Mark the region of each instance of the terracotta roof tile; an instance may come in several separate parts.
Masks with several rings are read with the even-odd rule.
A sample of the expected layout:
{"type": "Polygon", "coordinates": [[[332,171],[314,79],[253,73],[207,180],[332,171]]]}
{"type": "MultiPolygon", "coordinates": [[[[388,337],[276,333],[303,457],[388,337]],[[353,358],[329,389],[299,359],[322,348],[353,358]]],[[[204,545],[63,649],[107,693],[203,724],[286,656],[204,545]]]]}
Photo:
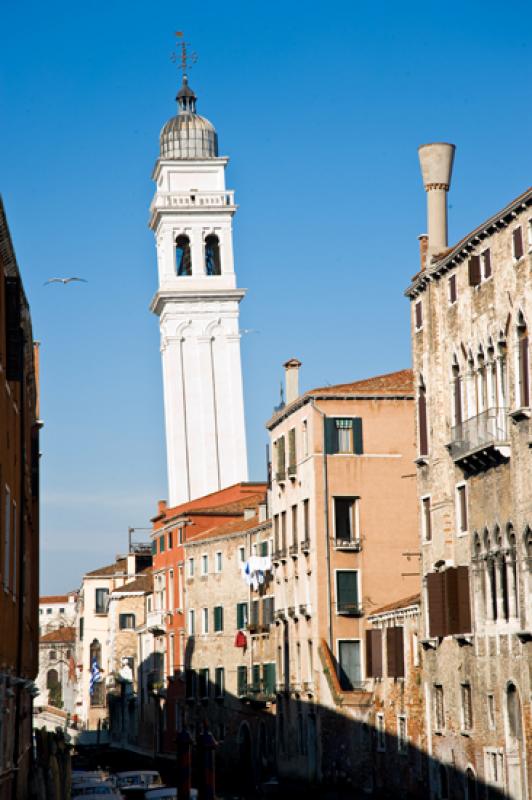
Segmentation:
{"type": "Polygon", "coordinates": [[[44,596],[39,598],[39,604],[43,605],[44,604],[67,603],[70,595],[53,595],[49,596],[44,596]]]}
{"type": "Polygon", "coordinates": [[[411,369],[405,369],[398,371],[376,376],[354,382],[316,388],[306,393],[308,395],[322,394],[322,395],[342,393],[357,396],[371,395],[376,394],[381,395],[414,394],[414,384],[413,373],[411,369]]]}
{"type": "Polygon", "coordinates": [[[421,599],[419,592],[417,594],[404,598],[381,607],[371,612],[368,616],[371,617],[379,614],[401,609],[415,605],[420,605],[421,599]]]}
{"type": "Polygon", "coordinates": [[[127,558],[121,558],[113,563],[89,572],[85,573],[86,576],[111,576],[115,574],[124,574],[127,569],[127,558]]]}
{"type": "Polygon", "coordinates": [[[262,482],[252,482],[235,484],[224,489],[183,504],[173,507],[167,507],[163,511],[153,519],[156,520],[162,518],[166,520],[193,512],[202,510],[208,513],[221,508],[230,508],[236,502],[243,502],[243,507],[246,507],[246,502],[253,504],[253,498],[257,493],[266,491],[266,483],[262,482]],[[230,501],[225,500],[234,494],[235,490],[241,493],[241,497],[235,500],[234,496],[230,501]]]}
{"type": "Polygon", "coordinates": [[[247,520],[241,519],[230,521],[201,532],[194,536],[188,535],[186,543],[189,544],[207,539],[212,539],[235,532],[244,532],[259,526],[258,515],[256,513],[253,517],[247,520]]]}
{"type": "Polygon", "coordinates": [[[143,592],[148,593],[153,591],[153,576],[150,568],[145,574],[141,575],[135,579],[114,590],[113,593],[122,593],[126,594],[132,592],[143,592]]]}
{"type": "Polygon", "coordinates": [[[74,627],[61,627],[41,636],[39,641],[42,643],[59,643],[63,642],[70,643],[74,642],[76,637],[76,632],[74,627]]]}

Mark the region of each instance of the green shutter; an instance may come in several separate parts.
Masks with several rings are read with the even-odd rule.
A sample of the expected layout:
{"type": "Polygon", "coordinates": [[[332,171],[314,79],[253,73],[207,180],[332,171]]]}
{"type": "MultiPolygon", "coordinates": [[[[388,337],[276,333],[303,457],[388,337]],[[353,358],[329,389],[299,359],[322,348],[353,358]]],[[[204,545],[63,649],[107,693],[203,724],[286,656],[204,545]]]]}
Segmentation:
{"type": "Polygon", "coordinates": [[[263,690],[266,695],[270,696],[275,694],[276,675],[275,672],[275,663],[268,663],[263,665],[263,690]]]}
{"type": "Polygon", "coordinates": [[[252,687],[253,691],[258,693],[260,690],[260,664],[253,664],[252,667],[252,687]]]}
{"type": "Polygon", "coordinates": [[[214,631],[217,632],[223,631],[223,606],[218,606],[214,608],[214,631]]]}
{"type": "Polygon", "coordinates": [[[363,454],[362,422],[362,418],[353,418],[353,444],[354,450],[352,451],[356,454],[363,454]]]}
{"type": "Polygon", "coordinates": [[[237,695],[241,696],[247,693],[247,666],[237,666],[237,695]]]}
{"type": "Polygon", "coordinates": [[[165,536],[164,534],[160,537],[159,542],[159,552],[162,553],[164,552],[165,548],[165,536]]]}
{"type": "Polygon", "coordinates": [[[324,425],[325,451],[328,454],[334,454],[338,452],[338,437],[336,423],[336,418],[324,418],[324,425]]]}
{"type": "Polygon", "coordinates": [[[157,553],[157,541],[153,539],[151,547],[151,551],[152,555],[156,555],[157,553]]]}
{"type": "Polygon", "coordinates": [[[347,613],[353,613],[357,611],[358,605],[358,573],[355,571],[337,571],[337,611],[347,613]]]}

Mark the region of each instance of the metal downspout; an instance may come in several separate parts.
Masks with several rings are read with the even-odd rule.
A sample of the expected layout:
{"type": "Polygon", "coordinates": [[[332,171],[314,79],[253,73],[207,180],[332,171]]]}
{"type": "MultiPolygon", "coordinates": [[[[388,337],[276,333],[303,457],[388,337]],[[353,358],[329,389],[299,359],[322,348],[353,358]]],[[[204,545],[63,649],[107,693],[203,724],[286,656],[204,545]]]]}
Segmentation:
{"type": "Polygon", "coordinates": [[[328,644],[331,653],[333,653],[332,620],[332,602],[331,579],[330,547],[329,524],[329,502],[328,479],[328,471],[326,445],[326,415],[315,404],[314,399],[312,399],[311,404],[315,411],[321,416],[323,423],[323,460],[322,467],[324,498],[324,517],[327,573],[327,594],[328,616],[327,620],[328,632],[328,644]]]}

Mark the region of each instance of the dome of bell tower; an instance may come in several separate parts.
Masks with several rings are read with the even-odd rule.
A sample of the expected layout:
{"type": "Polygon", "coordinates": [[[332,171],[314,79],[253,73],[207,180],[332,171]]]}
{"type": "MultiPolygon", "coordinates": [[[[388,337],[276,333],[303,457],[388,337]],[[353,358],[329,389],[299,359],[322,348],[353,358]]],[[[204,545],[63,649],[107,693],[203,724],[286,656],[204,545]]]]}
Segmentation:
{"type": "Polygon", "coordinates": [[[182,85],[177,95],[178,113],[167,122],[160,133],[160,156],[164,159],[203,159],[216,158],[218,154],[218,142],[216,130],[208,120],[196,113],[196,96],[193,90],[189,87],[187,76],[184,74],[182,85]]]}

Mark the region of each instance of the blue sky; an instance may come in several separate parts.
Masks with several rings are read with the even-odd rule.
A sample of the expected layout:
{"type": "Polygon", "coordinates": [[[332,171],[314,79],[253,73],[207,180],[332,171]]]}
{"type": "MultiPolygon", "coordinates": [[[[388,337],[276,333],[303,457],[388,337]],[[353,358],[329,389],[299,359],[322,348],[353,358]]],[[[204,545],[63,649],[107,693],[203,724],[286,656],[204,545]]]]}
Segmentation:
{"type": "Polygon", "coordinates": [[[250,290],[241,308],[241,327],[259,330],[242,339],[250,473],[255,480],[264,478],[265,422],[278,398],[283,361],[295,355],[302,360],[302,388],[352,380],[410,365],[408,306],[402,292],[418,266],[418,234],[425,231],[425,201],[417,160],[416,146],[427,141],[451,141],[458,145],[450,201],[450,240],[454,241],[530,185],[532,162],[530,4],[517,1],[508,14],[495,2],[253,2],[151,3],[128,0],[37,3],[4,3],[0,55],[0,186],[33,314],[34,334],[42,343],[42,592],[58,592],[76,587],[83,572],[111,560],[126,547],[128,526],[145,526],[167,492],[158,326],[147,308],[156,287],[155,248],[147,223],[159,129],[174,112],[178,76],[169,58],[175,29],[184,30],[200,57],[189,79],[198,96],[198,111],[216,124],[222,153],[231,156],[227,185],[236,190],[235,250],[238,284],[250,290]],[[87,285],[42,287],[48,276],[71,274],[87,277],[87,285]]]}

